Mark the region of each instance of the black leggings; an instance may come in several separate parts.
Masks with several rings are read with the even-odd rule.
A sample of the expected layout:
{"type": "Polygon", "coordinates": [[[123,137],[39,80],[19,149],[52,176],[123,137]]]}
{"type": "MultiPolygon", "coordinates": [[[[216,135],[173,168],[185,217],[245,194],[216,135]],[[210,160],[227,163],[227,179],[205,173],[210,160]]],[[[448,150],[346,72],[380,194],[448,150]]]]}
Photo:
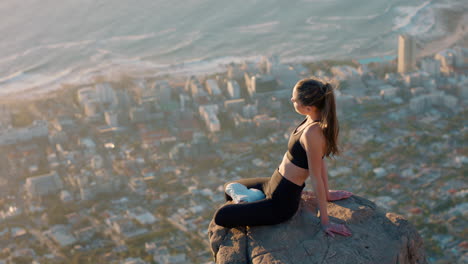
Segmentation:
{"type": "MultiPolygon", "coordinates": [[[[214,217],[214,221],[218,225],[230,228],[238,226],[248,226],[271,225],[277,224],[285,221],[291,218],[295,213],[299,206],[302,191],[306,184],[299,186],[285,178],[280,174],[277,168],[270,178],[265,177],[259,178],[250,178],[233,181],[244,185],[248,188],[255,188],[264,192],[266,196],[264,199],[252,202],[235,204],[226,204],[217,210],[214,217]]],[[[232,201],[231,197],[225,193],[226,201],[232,201]]]]}

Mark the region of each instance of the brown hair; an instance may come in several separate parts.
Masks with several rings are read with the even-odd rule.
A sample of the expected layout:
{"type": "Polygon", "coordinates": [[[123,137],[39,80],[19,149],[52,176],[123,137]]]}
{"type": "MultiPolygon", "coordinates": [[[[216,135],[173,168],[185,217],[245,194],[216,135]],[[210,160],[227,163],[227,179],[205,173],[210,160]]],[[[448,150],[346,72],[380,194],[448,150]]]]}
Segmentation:
{"type": "Polygon", "coordinates": [[[299,102],[306,106],[316,106],[321,112],[322,118],[320,122],[320,127],[321,127],[326,140],[326,151],[325,156],[328,157],[339,154],[339,150],[337,144],[338,142],[339,126],[338,120],[336,114],[336,109],[335,98],[332,85],[330,83],[310,78],[299,80],[299,82],[294,87],[297,91],[299,102]]]}

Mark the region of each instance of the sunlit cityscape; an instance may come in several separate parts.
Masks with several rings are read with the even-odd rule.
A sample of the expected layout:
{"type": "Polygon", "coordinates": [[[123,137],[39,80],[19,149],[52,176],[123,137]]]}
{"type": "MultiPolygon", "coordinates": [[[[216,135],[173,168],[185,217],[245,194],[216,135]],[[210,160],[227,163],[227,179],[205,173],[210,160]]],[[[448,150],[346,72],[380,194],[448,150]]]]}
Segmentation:
{"type": "Polygon", "coordinates": [[[462,37],[426,44],[410,34],[402,34],[394,41],[398,51],[393,55],[370,57],[363,59],[331,59],[292,62],[274,54],[219,65],[221,69],[211,73],[169,74],[139,77],[129,74],[94,78],[91,84],[64,84],[58,89],[42,94],[28,96],[28,90],[0,98],[0,264],[32,263],[215,264],[207,232],[214,213],[224,202],[223,186],[226,182],[249,177],[268,177],[278,165],[286,148],[289,134],[303,118],[295,112],[290,100],[293,86],[299,80],[313,76],[333,83],[337,102],[342,155],[328,161],[330,188],[347,190],[372,201],[383,210],[400,214],[413,224],[423,238],[429,263],[468,263],[467,225],[468,209],[467,158],[468,45],[465,25],[459,25],[454,32],[462,37]]]}

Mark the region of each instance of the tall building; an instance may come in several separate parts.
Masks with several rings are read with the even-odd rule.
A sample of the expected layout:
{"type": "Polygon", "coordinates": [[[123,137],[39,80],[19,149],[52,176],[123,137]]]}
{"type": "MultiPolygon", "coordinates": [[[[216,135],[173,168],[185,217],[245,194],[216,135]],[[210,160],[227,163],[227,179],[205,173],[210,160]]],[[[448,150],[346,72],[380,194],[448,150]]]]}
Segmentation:
{"type": "Polygon", "coordinates": [[[116,112],[110,111],[106,111],[104,114],[105,120],[107,125],[114,127],[118,126],[118,116],[116,112]]]}
{"type": "Polygon", "coordinates": [[[246,72],[244,74],[248,93],[250,97],[255,97],[256,94],[259,93],[271,92],[277,90],[278,86],[278,83],[274,76],[270,75],[263,75],[257,74],[253,75],[246,72]]]}
{"type": "Polygon", "coordinates": [[[259,67],[265,75],[266,74],[273,74],[274,70],[274,68],[280,65],[280,60],[278,55],[273,55],[271,56],[262,56],[261,62],[259,63],[259,67]]]}
{"type": "Polygon", "coordinates": [[[437,77],[439,77],[441,72],[441,62],[438,60],[431,58],[426,58],[422,60],[421,61],[421,70],[428,73],[432,76],[437,77]]]}
{"type": "Polygon", "coordinates": [[[206,79],[206,89],[211,96],[221,96],[221,91],[216,80],[212,79],[208,79],[207,81],[206,79]]]}
{"type": "Polygon", "coordinates": [[[110,84],[108,83],[100,83],[95,85],[95,93],[100,103],[105,105],[107,109],[107,107],[112,107],[112,108],[116,106],[116,95],[114,90],[110,84]]]}
{"type": "Polygon", "coordinates": [[[199,81],[195,76],[190,76],[185,85],[185,89],[184,90],[191,94],[192,98],[202,97],[206,95],[205,91],[199,81]]]}
{"type": "Polygon", "coordinates": [[[171,101],[171,96],[172,90],[170,84],[165,80],[159,80],[154,83],[154,88],[157,92],[158,97],[158,101],[161,103],[167,103],[171,101]]]}
{"type": "Polygon", "coordinates": [[[240,97],[240,87],[236,80],[230,80],[228,81],[227,82],[227,90],[230,98],[235,99],[241,98],[240,97]]]}
{"type": "Polygon", "coordinates": [[[212,104],[214,105],[205,105],[199,106],[199,111],[200,115],[205,122],[205,123],[207,127],[210,132],[219,132],[221,128],[219,120],[217,116],[218,112],[218,105],[212,104]]]}
{"type": "Polygon", "coordinates": [[[416,48],[415,41],[413,37],[409,35],[399,35],[398,44],[398,72],[401,73],[405,73],[411,71],[415,69],[416,61],[416,48]]]}
{"type": "Polygon", "coordinates": [[[25,184],[25,189],[29,196],[29,197],[34,198],[53,193],[57,193],[63,188],[63,184],[60,178],[56,172],[51,172],[51,173],[39,176],[31,177],[27,178],[25,184]]]}

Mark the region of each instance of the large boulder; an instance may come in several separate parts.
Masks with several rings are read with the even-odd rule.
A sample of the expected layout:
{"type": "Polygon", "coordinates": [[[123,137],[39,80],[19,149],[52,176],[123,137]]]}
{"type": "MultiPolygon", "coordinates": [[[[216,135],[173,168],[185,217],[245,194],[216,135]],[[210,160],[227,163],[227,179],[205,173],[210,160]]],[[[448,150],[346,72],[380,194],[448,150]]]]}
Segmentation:
{"type": "Polygon", "coordinates": [[[290,220],[277,225],[252,227],[226,228],[216,225],[212,220],[209,226],[208,234],[213,255],[217,264],[288,264],[317,263],[364,264],[377,263],[381,264],[392,263],[427,263],[421,237],[412,225],[400,215],[384,211],[369,200],[358,196],[353,196],[345,200],[329,202],[327,207],[330,220],[337,223],[345,223],[352,232],[352,236],[348,237],[337,235],[333,237],[328,236],[323,232],[315,210],[301,200],[301,206],[297,213],[290,220]]]}

